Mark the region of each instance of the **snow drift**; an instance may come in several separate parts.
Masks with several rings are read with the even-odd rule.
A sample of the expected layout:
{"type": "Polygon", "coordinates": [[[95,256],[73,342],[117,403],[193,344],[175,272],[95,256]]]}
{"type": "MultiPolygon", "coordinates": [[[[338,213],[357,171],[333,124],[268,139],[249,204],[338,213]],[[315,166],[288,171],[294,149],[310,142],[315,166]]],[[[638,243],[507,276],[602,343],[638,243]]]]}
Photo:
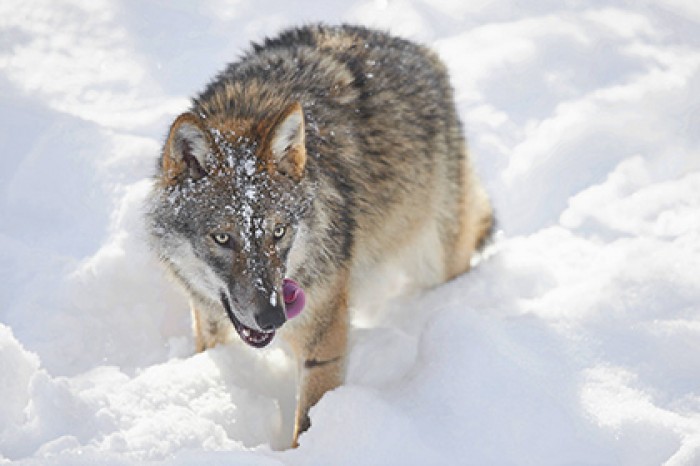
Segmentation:
{"type": "Polygon", "coordinates": [[[581,4],[399,0],[319,3],[302,9],[282,2],[217,1],[195,6],[110,1],[5,1],[0,7],[1,190],[0,205],[0,463],[45,464],[119,464],[152,461],[173,464],[570,464],[691,465],[700,463],[700,150],[700,11],[692,1],[581,4]],[[475,162],[494,200],[502,232],[471,273],[418,297],[393,299],[383,309],[357,309],[346,385],[328,394],[311,412],[313,426],[296,450],[279,451],[289,441],[294,400],[294,365],[279,345],[259,352],[235,343],[194,356],[186,300],[165,278],[144,244],[142,202],[168,120],[186,107],[188,97],[253,40],[284,26],[317,20],[373,24],[433,45],[449,65],[475,162]]]}

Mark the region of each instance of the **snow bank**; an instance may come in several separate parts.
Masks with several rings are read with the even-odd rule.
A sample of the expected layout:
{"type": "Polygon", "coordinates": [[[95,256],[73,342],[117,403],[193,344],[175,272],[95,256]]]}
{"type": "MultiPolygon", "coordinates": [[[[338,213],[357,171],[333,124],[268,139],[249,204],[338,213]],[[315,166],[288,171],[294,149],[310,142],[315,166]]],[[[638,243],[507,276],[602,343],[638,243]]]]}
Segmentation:
{"type": "Polygon", "coordinates": [[[0,408],[0,435],[4,436],[7,431],[22,422],[24,418],[23,411],[29,400],[28,389],[31,378],[39,368],[39,361],[36,355],[26,351],[15,338],[11,331],[7,326],[0,324],[0,368],[3,375],[4,382],[0,390],[0,399],[4,400],[0,408]]]}
{"type": "Polygon", "coordinates": [[[200,6],[35,0],[0,5],[0,83],[3,156],[0,160],[0,463],[45,464],[366,464],[568,464],[691,465],[700,463],[700,219],[699,85],[700,81],[700,31],[695,3],[679,1],[637,7],[613,2],[591,8],[540,3],[398,0],[394,1],[326,2],[305,10],[274,1],[263,3],[217,1],[200,6]],[[259,352],[235,343],[194,356],[186,299],[164,276],[145,245],[141,213],[149,176],[169,119],[186,107],[186,99],[251,40],[284,26],[313,20],[365,22],[433,43],[450,68],[476,164],[494,199],[502,231],[472,273],[418,297],[395,299],[379,312],[360,308],[353,333],[346,385],[326,395],[311,413],[313,425],[296,450],[280,451],[290,440],[294,403],[294,364],[279,345],[259,352]]]}

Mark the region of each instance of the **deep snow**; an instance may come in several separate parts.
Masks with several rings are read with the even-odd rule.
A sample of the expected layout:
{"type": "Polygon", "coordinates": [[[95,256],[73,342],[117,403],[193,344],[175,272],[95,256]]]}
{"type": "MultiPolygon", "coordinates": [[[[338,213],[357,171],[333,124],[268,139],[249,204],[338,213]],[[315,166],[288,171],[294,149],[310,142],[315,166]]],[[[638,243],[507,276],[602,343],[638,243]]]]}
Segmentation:
{"type": "Polygon", "coordinates": [[[280,1],[218,0],[204,3],[91,0],[7,0],[0,3],[0,429],[0,463],[48,464],[126,464],[150,461],[172,464],[533,464],[700,465],[700,42],[700,8],[695,0],[562,2],[423,0],[332,1],[294,4],[280,1]],[[277,451],[289,440],[294,383],[293,365],[279,345],[259,352],[235,343],[194,356],[186,299],[164,276],[144,244],[142,205],[160,143],[170,119],[188,106],[187,99],[252,41],[286,26],[318,20],[376,25],[433,45],[449,65],[475,163],[495,203],[502,232],[472,273],[420,296],[393,300],[383,309],[357,309],[346,385],[326,395],[312,412],[313,426],[296,450],[277,451]]]}

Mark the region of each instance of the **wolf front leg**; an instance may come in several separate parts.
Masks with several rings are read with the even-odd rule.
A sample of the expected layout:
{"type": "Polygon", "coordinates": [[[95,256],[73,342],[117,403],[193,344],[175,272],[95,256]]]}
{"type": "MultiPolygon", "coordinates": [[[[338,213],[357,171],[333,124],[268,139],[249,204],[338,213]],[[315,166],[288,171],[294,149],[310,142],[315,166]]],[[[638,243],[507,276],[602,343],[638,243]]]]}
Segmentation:
{"type": "Polygon", "coordinates": [[[222,329],[220,323],[215,319],[211,317],[211,313],[206,311],[207,308],[203,305],[191,301],[190,304],[192,320],[192,325],[195,342],[195,351],[199,353],[204,351],[226,341],[226,334],[222,329]]]}
{"type": "Polygon", "coordinates": [[[344,291],[336,294],[327,301],[328,305],[317,309],[325,312],[322,318],[312,320],[312,324],[306,327],[302,344],[297,346],[297,354],[300,370],[297,407],[294,428],[293,447],[298,446],[298,436],[310,427],[309,411],[311,407],[315,405],[326,392],[335,388],[342,384],[344,378],[348,336],[348,312],[347,285],[338,288],[344,291]]]}

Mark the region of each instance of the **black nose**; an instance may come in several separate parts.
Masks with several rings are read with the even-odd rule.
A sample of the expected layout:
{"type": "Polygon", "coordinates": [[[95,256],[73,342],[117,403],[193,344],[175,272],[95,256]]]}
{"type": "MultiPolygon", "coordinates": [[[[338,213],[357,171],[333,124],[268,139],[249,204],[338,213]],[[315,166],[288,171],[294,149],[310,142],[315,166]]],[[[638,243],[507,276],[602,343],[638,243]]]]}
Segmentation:
{"type": "Polygon", "coordinates": [[[258,313],[255,317],[256,322],[262,331],[270,332],[280,327],[285,323],[286,319],[283,306],[274,306],[266,302],[266,305],[261,307],[262,311],[258,313]]]}

